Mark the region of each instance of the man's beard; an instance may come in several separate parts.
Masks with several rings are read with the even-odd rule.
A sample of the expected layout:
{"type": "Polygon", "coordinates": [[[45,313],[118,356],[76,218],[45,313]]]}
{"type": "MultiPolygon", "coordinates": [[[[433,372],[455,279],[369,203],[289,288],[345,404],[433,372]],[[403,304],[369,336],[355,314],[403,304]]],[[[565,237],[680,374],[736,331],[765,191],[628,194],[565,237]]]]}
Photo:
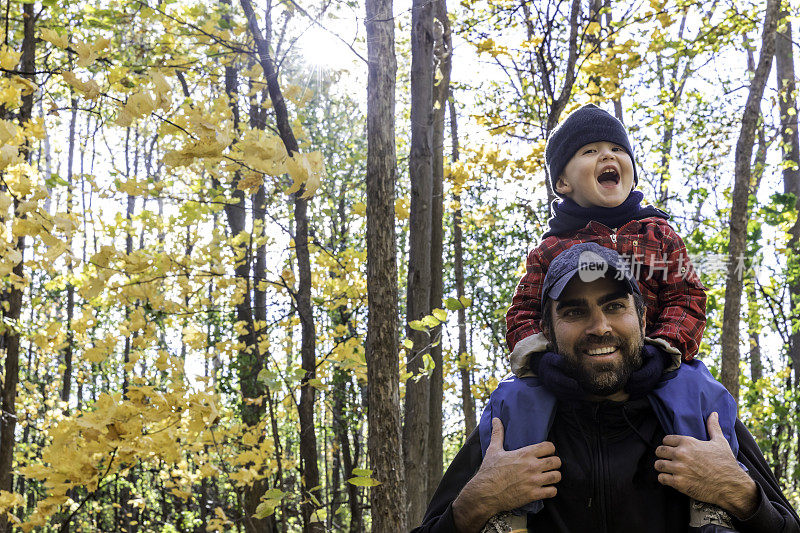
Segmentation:
{"type": "Polygon", "coordinates": [[[555,352],[562,356],[566,373],[574,378],[585,392],[598,396],[608,396],[624,389],[634,371],[638,370],[643,365],[642,351],[644,344],[644,331],[638,335],[627,340],[609,333],[603,337],[589,336],[580,341],[570,350],[554,341],[555,352]],[[595,347],[608,345],[615,344],[622,355],[621,360],[611,362],[590,364],[592,359],[585,352],[595,347]]]}

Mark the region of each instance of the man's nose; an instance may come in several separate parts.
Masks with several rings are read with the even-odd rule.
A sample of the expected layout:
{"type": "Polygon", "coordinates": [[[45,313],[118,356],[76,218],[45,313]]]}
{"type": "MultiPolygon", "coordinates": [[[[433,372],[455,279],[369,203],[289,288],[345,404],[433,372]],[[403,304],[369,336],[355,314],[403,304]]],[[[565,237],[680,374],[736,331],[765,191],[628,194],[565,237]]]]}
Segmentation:
{"type": "Polygon", "coordinates": [[[587,325],[586,333],[600,337],[601,337],[611,332],[611,326],[605,313],[600,309],[595,309],[588,317],[589,321],[587,325]]]}

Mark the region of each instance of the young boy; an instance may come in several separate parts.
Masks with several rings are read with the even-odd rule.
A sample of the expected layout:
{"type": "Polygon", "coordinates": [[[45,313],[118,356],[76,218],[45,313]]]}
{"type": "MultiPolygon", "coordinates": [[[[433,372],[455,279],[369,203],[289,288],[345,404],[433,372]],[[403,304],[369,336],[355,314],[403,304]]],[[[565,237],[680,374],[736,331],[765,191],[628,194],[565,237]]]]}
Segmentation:
{"type": "Polygon", "coordinates": [[[641,207],[642,192],[632,190],[638,180],[633,154],[624,126],[614,117],[590,103],[574,111],[553,131],[547,142],[545,156],[548,174],[548,184],[562,201],[553,205],[554,212],[540,245],[528,254],[527,271],[520,281],[506,316],[508,348],[511,352],[511,370],[520,377],[527,371],[529,354],[546,351],[547,343],[541,331],[540,321],[541,285],[550,262],[562,251],[579,242],[594,242],[617,251],[629,264],[638,281],[647,306],[647,336],[673,358],[673,368],[679,366],[681,358],[691,360],[697,352],[705,325],[706,291],[691,265],[684,243],[667,222],[668,214],[651,206],[641,207]]]}
{"type": "MultiPolygon", "coordinates": [[[[554,354],[541,330],[542,290],[551,262],[560,254],[577,243],[593,243],[616,251],[635,279],[646,306],[644,362],[638,376],[634,375],[626,390],[634,397],[653,396],[650,392],[663,374],[679,368],[682,360],[691,361],[697,352],[705,325],[706,291],[692,267],[683,241],[667,223],[668,215],[652,206],[641,206],[642,192],[632,190],[638,181],[632,148],[623,125],[607,112],[591,104],[575,110],[554,130],[548,140],[545,153],[549,187],[563,200],[553,205],[554,213],[540,245],[528,254],[526,273],[519,283],[507,316],[507,343],[511,353],[511,367],[515,376],[505,379],[491,397],[479,424],[482,445],[488,445],[492,417],[499,417],[506,428],[505,445],[508,450],[543,441],[548,434],[553,415],[546,414],[553,398],[563,399],[582,395],[561,369],[558,354],[554,354]],[[508,420],[526,417],[528,421],[509,432],[508,420]],[[548,377],[541,382],[536,376],[548,377]]],[[[705,419],[711,411],[729,414],[720,422],[733,450],[739,449],[733,429],[737,408],[732,398],[718,382],[708,378],[702,387],[686,387],[680,400],[661,405],[657,399],[650,399],[664,419],[672,421],[674,432],[707,441],[705,419]]],[[[707,525],[714,531],[731,531],[725,511],[692,501],[692,526],[707,525]]],[[[542,509],[542,502],[533,502],[518,510],[514,514],[536,513],[542,509]]]]}

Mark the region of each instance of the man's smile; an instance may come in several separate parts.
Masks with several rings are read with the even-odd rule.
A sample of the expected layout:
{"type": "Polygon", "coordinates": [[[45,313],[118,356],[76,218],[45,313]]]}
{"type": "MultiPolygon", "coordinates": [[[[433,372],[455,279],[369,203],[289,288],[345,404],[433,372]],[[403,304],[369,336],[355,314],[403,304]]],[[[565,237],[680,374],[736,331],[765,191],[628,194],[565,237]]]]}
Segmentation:
{"type": "Polygon", "coordinates": [[[608,355],[612,354],[616,352],[618,348],[617,346],[608,346],[604,347],[600,347],[584,351],[586,354],[593,357],[608,355]]]}

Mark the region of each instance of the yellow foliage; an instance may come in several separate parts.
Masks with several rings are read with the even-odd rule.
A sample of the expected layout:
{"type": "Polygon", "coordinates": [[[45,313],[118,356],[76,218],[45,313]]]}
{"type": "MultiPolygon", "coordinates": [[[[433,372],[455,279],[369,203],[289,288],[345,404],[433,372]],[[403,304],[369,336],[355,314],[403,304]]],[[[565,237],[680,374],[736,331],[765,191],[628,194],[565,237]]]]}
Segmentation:
{"type": "Polygon", "coordinates": [[[293,180],[293,184],[285,193],[292,194],[300,190],[301,186],[305,185],[305,190],[301,198],[306,199],[312,197],[321,184],[321,180],[325,173],[324,163],[321,152],[315,150],[315,152],[303,154],[299,153],[294,153],[286,159],[286,165],[289,175],[293,180]]]}
{"type": "Polygon", "coordinates": [[[93,80],[83,81],[76,77],[75,74],[69,71],[63,71],[61,74],[65,81],[77,91],[81,93],[87,100],[95,100],[100,94],[100,86],[93,80]]]}
{"type": "Polygon", "coordinates": [[[94,42],[90,43],[79,41],[75,41],[72,45],[73,49],[77,52],[78,56],[77,67],[87,67],[93,63],[99,56],[99,53],[103,51],[110,44],[110,40],[107,38],[97,38],[94,42]]]}
{"type": "Polygon", "coordinates": [[[21,56],[21,52],[17,52],[11,49],[7,45],[3,45],[0,49],[0,67],[7,70],[14,70],[19,62],[21,56]]]}
{"type": "Polygon", "coordinates": [[[61,49],[65,49],[69,47],[69,43],[67,38],[59,33],[52,29],[46,28],[42,30],[40,36],[42,40],[49,42],[54,45],[61,49]]]}
{"type": "Polygon", "coordinates": [[[409,218],[410,212],[410,198],[399,198],[395,200],[395,214],[398,220],[405,220],[409,218]]]}

